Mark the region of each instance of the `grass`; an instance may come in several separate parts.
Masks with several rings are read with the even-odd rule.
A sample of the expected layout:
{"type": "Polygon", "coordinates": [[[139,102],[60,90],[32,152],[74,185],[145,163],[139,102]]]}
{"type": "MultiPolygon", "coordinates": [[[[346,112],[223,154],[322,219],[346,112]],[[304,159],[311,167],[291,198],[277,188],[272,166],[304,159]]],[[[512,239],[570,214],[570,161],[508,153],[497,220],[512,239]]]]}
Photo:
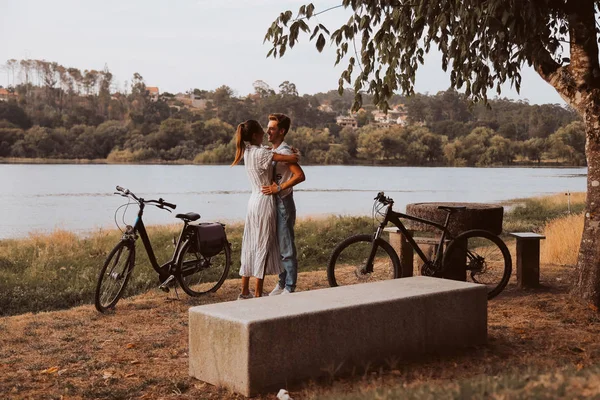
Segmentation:
{"type": "MultiPolygon", "coordinates": [[[[544,263],[574,266],[576,264],[583,228],[583,211],[585,207],[586,195],[583,191],[576,193],[571,193],[570,200],[570,213],[567,195],[561,193],[549,196],[513,200],[505,213],[503,227],[504,232],[522,232],[531,231],[543,234],[547,237],[541,241],[540,252],[540,261],[544,263]]],[[[504,237],[508,244],[515,239],[504,237]]]]}
{"type": "Polygon", "coordinates": [[[558,370],[542,371],[535,368],[530,368],[525,371],[516,370],[495,375],[481,375],[454,382],[445,382],[437,381],[407,385],[398,385],[390,387],[381,387],[355,393],[329,393],[325,396],[317,396],[317,400],[352,400],[411,399],[420,400],[455,399],[504,398],[515,399],[598,398],[600,394],[600,364],[585,369],[572,366],[567,366],[558,370]]]}
{"type": "Polygon", "coordinates": [[[566,195],[561,193],[549,196],[513,200],[508,206],[508,210],[504,216],[503,228],[505,232],[511,232],[528,231],[541,232],[543,228],[549,221],[571,214],[576,214],[580,213],[584,210],[586,194],[582,192],[580,193],[571,193],[570,199],[571,205],[569,210],[568,199],[566,195]]]}
{"type": "Polygon", "coordinates": [[[564,217],[549,221],[543,228],[543,233],[547,238],[541,242],[540,259],[542,263],[553,263],[563,265],[575,265],[577,261],[583,230],[584,220],[584,212],[577,214],[571,214],[564,217]]]}
{"type": "MultiPolygon", "coordinates": [[[[15,240],[0,240],[0,316],[61,309],[92,303],[98,274],[107,256],[120,238],[120,232],[101,230],[87,237],[81,237],[63,230],[57,230],[49,234],[30,234],[28,238],[15,240]]],[[[373,231],[370,219],[363,217],[330,217],[323,219],[306,219],[298,222],[296,228],[296,242],[301,272],[324,268],[335,244],[353,233],[373,231]]],[[[125,296],[141,293],[158,285],[158,276],[152,268],[140,240],[136,249],[136,265],[125,296]]],[[[154,251],[159,262],[169,260],[174,249],[173,238],[179,234],[180,225],[148,227],[154,251]]],[[[238,277],[243,224],[227,226],[228,239],[232,244],[232,265],[228,278],[238,277]]]]}

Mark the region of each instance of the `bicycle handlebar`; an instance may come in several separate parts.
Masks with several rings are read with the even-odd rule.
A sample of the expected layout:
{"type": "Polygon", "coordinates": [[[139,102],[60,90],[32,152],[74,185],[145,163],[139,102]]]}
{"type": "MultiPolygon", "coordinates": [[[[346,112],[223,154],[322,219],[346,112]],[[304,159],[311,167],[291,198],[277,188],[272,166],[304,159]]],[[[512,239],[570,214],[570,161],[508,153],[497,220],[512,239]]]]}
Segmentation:
{"type": "Polygon", "coordinates": [[[116,186],[117,191],[122,193],[123,196],[130,196],[138,202],[142,202],[148,204],[157,204],[156,207],[164,209],[167,207],[172,209],[176,209],[176,204],[171,203],[164,201],[161,197],[157,200],[146,200],[139,198],[133,193],[128,189],[124,188],[120,186],[116,186]]]}
{"type": "Polygon", "coordinates": [[[385,205],[392,204],[394,203],[394,200],[392,198],[388,197],[386,197],[383,191],[382,191],[377,194],[377,196],[373,199],[385,205]]]}

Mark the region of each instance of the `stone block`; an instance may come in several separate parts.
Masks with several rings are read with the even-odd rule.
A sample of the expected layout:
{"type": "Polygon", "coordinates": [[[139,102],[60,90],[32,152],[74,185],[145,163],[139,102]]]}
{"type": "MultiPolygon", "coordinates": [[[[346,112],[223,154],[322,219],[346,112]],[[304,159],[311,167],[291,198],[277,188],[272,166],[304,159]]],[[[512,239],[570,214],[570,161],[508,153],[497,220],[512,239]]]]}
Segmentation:
{"type": "Polygon", "coordinates": [[[459,347],[484,344],[487,337],[487,291],[484,285],[419,276],[414,277],[281,295],[193,307],[189,311],[189,374],[201,380],[249,396],[271,390],[276,391],[292,383],[322,376],[338,370],[337,375],[354,367],[361,368],[429,353],[436,353],[459,347]]]}

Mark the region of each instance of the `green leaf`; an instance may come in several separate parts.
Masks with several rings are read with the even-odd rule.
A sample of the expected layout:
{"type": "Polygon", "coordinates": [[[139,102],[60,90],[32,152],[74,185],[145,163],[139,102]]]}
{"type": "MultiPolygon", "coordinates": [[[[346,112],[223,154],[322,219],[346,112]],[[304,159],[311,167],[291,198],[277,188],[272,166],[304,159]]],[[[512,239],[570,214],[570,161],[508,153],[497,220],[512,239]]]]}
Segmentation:
{"type": "Polygon", "coordinates": [[[329,36],[330,34],[329,30],[324,26],[325,25],[320,24],[318,26],[321,30],[325,31],[329,36]]]}
{"type": "Polygon", "coordinates": [[[309,26],[308,26],[304,20],[298,20],[300,29],[305,32],[309,32],[310,30],[309,26]]]}
{"type": "Polygon", "coordinates": [[[310,40],[311,40],[316,36],[319,31],[320,27],[319,26],[315,26],[315,27],[312,34],[309,39],[310,40]]]}
{"type": "Polygon", "coordinates": [[[317,50],[320,52],[322,52],[326,42],[325,38],[323,34],[319,34],[319,36],[316,43],[317,50]]]}

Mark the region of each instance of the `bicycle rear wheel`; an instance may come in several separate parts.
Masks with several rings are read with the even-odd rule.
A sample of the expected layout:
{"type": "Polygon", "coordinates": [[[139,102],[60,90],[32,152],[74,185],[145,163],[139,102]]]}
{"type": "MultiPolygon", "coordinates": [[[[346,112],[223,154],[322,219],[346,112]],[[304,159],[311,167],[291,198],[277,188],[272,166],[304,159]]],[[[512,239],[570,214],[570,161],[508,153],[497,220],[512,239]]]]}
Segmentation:
{"type": "Polygon", "coordinates": [[[210,257],[206,257],[201,254],[194,242],[196,238],[186,241],[182,247],[178,260],[176,276],[183,290],[189,295],[195,297],[210,292],[215,292],[223,283],[226,278],[230,268],[230,247],[227,243],[221,252],[214,256],[210,257]]]}
{"type": "Polygon", "coordinates": [[[131,275],[135,262],[135,247],[134,243],[127,241],[121,241],[115,247],[108,256],[100,273],[99,276],[95,293],[95,308],[100,312],[104,312],[115,307],[116,304],[123,294],[131,275]]]}
{"type": "Polygon", "coordinates": [[[443,271],[455,267],[456,262],[465,263],[467,280],[476,283],[486,285],[488,292],[488,299],[491,299],[500,293],[505,287],[509,281],[512,270],[512,261],[510,253],[504,242],[497,236],[488,231],[480,230],[471,230],[463,233],[457,236],[449,245],[443,257],[443,271]]]}
{"type": "Polygon", "coordinates": [[[332,254],[327,269],[327,273],[329,284],[331,287],[399,278],[401,277],[401,273],[400,262],[396,253],[389,243],[382,239],[378,239],[375,244],[376,248],[375,256],[372,267],[368,268],[367,263],[373,244],[373,237],[368,234],[362,234],[349,237],[337,245],[332,254]]]}

